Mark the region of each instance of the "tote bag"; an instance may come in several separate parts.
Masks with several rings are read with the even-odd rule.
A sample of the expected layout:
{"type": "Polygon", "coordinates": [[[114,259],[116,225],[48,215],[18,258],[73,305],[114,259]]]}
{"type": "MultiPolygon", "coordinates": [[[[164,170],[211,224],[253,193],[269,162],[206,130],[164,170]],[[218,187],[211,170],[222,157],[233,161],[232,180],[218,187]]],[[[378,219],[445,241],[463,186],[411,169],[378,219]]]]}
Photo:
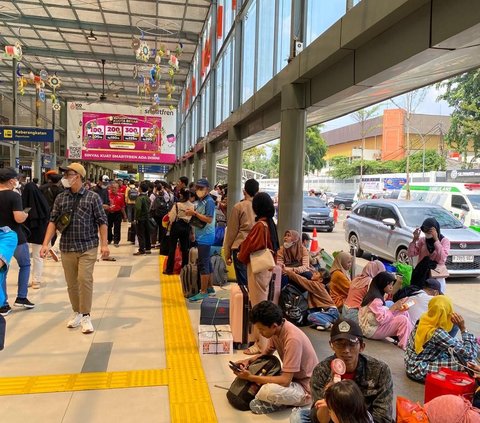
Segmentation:
{"type": "MultiPolygon", "coordinates": [[[[266,270],[271,270],[275,265],[275,261],[272,254],[271,250],[266,247],[268,247],[267,238],[267,231],[265,231],[265,249],[260,250],[250,253],[250,262],[253,274],[256,274],[266,270]]],[[[268,226],[262,222],[266,227],[268,226]]]]}

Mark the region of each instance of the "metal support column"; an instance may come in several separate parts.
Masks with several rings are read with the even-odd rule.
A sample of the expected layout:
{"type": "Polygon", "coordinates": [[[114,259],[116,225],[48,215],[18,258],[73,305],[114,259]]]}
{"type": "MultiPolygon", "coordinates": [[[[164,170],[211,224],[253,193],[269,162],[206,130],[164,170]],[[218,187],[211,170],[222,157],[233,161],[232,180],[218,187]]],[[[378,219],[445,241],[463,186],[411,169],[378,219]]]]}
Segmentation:
{"type": "Polygon", "coordinates": [[[211,143],[209,143],[207,147],[206,158],[206,176],[212,187],[216,184],[217,175],[216,172],[216,157],[215,146],[211,143]]]}
{"type": "Polygon", "coordinates": [[[32,175],[33,178],[38,178],[39,181],[41,181],[41,177],[42,159],[42,154],[40,146],[36,146],[34,154],[34,163],[32,175]]]}
{"type": "Polygon", "coordinates": [[[306,121],[306,95],[305,84],[290,84],[283,87],[281,101],[281,125],[280,148],[279,191],[279,220],[278,229],[280,237],[287,229],[293,229],[301,233],[302,229],[303,191],[306,121]]]}
{"type": "Polygon", "coordinates": [[[193,179],[193,163],[191,159],[187,159],[186,164],[185,175],[188,179],[190,183],[193,179]]]}
{"type": "Polygon", "coordinates": [[[242,175],[243,153],[243,140],[241,139],[240,130],[238,127],[231,127],[228,132],[228,193],[227,216],[229,216],[234,205],[241,200],[242,194],[242,175]]]}
{"type": "Polygon", "coordinates": [[[203,170],[202,168],[203,162],[201,158],[200,154],[196,153],[194,157],[194,176],[195,180],[197,180],[203,177],[203,170]]]}
{"type": "MultiPolygon", "coordinates": [[[[15,126],[17,125],[18,108],[17,101],[17,87],[18,89],[17,80],[17,71],[16,73],[18,62],[16,59],[13,59],[12,64],[12,77],[13,83],[12,92],[13,96],[12,113],[12,125],[15,126]]],[[[14,140],[12,144],[11,152],[10,157],[10,166],[19,172],[20,153],[19,148],[19,142],[14,140]]]]}

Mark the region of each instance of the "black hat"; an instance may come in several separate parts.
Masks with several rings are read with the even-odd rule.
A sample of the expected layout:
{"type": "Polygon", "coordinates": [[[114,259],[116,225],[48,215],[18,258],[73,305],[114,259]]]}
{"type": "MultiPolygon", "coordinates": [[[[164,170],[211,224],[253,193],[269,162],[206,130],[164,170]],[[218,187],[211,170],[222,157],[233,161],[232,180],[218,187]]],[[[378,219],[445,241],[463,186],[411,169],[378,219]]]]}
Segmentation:
{"type": "Polygon", "coordinates": [[[302,232],[302,242],[309,240],[311,240],[313,239],[309,236],[310,235],[304,232],[303,234],[302,232]]]}
{"type": "Polygon", "coordinates": [[[443,295],[443,293],[441,289],[441,285],[439,281],[437,279],[433,278],[430,278],[425,281],[425,288],[429,288],[438,291],[439,295],[443,295]]]}
{"type": "Polygon", "coordinates": [[[6,167],[4,168],[0,168],[0,180],[4,181],[8,181],[8,180],[17,178],[18,176],[18,174],[15,169],[14,169],[10,167],[6,167]]]}
{"type": "Polygon", "coordinates": [[[340,339],[347,339],[352,341],[356,341],[363,338],[363,334],[360,327],[355,321],[349,319],[345,319],[339,318],[333,325],[331,329],[330,337],[330,341],[334,341],[340,339]]]}

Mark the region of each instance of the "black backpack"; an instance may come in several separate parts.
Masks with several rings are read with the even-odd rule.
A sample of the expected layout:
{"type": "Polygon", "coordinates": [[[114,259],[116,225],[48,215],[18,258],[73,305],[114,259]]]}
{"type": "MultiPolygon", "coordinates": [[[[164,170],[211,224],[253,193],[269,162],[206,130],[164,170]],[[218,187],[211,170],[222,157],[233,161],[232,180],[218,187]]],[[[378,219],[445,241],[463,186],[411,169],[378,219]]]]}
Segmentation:
{"type": "Polygon", "coordinates": [[[172,205],[170,201],[166,201],[162,193],[161,195],[156,195],[152,205],[152,211],[153,217],[157,217],[162,218],[169,212],[172,206],[172,205]]]}
{"type": "MultiPolygon", "coordinates": [[[[242,411],[246,411],[250,409],[249,404],[255,397],[261,386],[255,383],[236,377],[226,395],[229,402],[234,408],[242,411]]],[[[281,364],[278,358],[272,355],[262,355],[250,364],[248,368],[251,374],[255,375],[270,376],[274,376],[281,373],[281,364]]]]}
{"type": "Polygon", "coordinates": [[[128,199],[131,201],[135,201],[139,195],[139,192],[137,188],[135,187],[131,188],[130,187],[128,194],[128,199]]]}
{"type": "Polygon", "coordinates": [[[308,303],[303,292],[293,285],[287,284],[280,294],[279,304],[282,309],[286,319],[297,326],[304,326],[308,324],[307,318],[308,312],[308,303]]]}

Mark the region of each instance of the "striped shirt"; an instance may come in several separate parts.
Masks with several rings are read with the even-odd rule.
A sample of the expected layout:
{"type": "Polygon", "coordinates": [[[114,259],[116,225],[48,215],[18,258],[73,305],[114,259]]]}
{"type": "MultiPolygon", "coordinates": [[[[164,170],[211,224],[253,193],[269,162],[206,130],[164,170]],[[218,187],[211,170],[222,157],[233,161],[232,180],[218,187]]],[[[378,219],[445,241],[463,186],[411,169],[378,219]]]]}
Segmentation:
{"type": "Polygon", "coordinates": [[[58,217],[63,213],[71,211],[74,206],[76,196],[80,194],[80,199],[73,215],[72,221],[61,236],[60,243],[60,250],[63,252],[84,252],[90,249],[98,247],[99,243],[98,228],[102,225],[107,225],[107,217],[103,208],[103,204],[99,195],[82,187],[77,194],[72,193],[69,188],[57,196],[50,216],[50,221],[55,222],[58,217]]]}

